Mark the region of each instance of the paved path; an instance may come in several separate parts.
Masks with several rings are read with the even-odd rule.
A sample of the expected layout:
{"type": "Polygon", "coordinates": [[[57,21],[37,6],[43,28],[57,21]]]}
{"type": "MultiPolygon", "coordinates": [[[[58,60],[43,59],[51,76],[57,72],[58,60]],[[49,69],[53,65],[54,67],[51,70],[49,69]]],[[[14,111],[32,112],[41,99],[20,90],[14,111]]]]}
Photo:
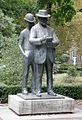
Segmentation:
{"type": "Polygon", "coordinates": [[[53,114],[39,115],[31,115],[23,116],[19,116],[9,109],[7,103],[6,105],[2,105],[1,103],[0,108],[0,120],[82,120],[82,101],[77,101],[76,104],[77,102],[76,107],[74,113],[59,114],[53,114]]]}

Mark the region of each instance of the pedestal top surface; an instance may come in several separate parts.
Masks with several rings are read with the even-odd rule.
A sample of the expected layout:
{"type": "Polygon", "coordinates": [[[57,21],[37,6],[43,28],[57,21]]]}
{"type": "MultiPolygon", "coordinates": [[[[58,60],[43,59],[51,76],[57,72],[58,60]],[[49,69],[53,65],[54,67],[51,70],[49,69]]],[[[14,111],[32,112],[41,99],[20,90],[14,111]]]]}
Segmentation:
{"type": "Polygon", "coordinates": [[[16,95],[26,100],[30,100],[41,99],[65,99],[65,97],[61,95],[57,94],[55,95],[57,96],[49,95],[46,93],[42,93],[42,96],[41,97],[37,97],[37,96],[31,93],[27,94],[29,95],[24,95],[21,93],[19,93],[16,95]]]}

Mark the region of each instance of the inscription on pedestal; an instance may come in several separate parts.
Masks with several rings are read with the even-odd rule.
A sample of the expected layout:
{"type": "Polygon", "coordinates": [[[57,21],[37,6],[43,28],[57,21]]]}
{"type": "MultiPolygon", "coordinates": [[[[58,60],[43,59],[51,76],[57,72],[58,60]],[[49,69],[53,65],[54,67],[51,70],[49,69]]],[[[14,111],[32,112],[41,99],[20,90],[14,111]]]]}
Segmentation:
{"type": "Polygon", "coordinates": [[[37,101],[33,101],[32,103],[34,115],[36,112],[36,114],[39,113],[52,113],[62,111],[61,104],[62,106],[62,101],[59,100],[54,102],[54,100],[50,99],[52,100],[47,100],[37,101]]]}

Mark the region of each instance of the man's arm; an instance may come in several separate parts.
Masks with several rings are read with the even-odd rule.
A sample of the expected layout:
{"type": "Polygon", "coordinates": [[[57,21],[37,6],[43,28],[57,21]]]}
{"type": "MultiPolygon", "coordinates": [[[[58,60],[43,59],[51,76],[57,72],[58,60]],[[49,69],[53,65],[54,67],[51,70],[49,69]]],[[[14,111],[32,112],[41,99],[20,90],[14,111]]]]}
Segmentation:
{"type": "Polygon", "coordinates": [[[29,41],[33,44],[36,45],[40,45],[46,43],[46,36],[42,36],[44,37],[37,38],[37,33],[34,27],[31,29],[29,41]]]}

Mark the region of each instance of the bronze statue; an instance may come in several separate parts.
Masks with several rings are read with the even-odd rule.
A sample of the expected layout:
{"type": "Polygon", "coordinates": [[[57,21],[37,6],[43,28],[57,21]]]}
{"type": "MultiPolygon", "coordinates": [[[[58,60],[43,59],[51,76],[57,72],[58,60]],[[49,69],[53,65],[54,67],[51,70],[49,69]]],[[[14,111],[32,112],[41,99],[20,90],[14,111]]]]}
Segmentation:
{"type": "Polygon", "coordinates": [[[47,18],[50,17],[50,13],[49,15],[46,10],[39,10],[39,12],[35,15],[38,16],[39,22],[31,28],[30,37],[29,41],[34,45],[34,55],[35,71],[36,71],[35,74],[36,91],[36,95],[40,97],[41,96],[41,92],[42,80],[43,71],[44,65],[46,69],[47,81],[47,93],[50,95],[56,95],[53,90],[53,64],[55,61],[54,51],[56,46],[59,44],[59,40],[56,35],[53,29],[47,25],[47,18]]]}
{"type": "Polygon", "coordinates": [[[34,24],[35,19],[33,15],[31,13],[27,13],[25,16],[24,20],[25,20],[27,27],[22,31],[21,31],[19,39],[19,47],[23,56],[23,68],[22,83],[22,94],[28,95],[26,94],[28,94],[27,87],[27,83],[29,71],[29,67],[31,66],[32,70],[32,92],[33,94],[35,90],[35,86],[34,83],[35,85],[34,78],[34,60],[32,59],[34,59],[33,55],[34,57],[33,52],[33,46],[29,41],[29,37],[30,31],[32,27],[34,24]]]}

